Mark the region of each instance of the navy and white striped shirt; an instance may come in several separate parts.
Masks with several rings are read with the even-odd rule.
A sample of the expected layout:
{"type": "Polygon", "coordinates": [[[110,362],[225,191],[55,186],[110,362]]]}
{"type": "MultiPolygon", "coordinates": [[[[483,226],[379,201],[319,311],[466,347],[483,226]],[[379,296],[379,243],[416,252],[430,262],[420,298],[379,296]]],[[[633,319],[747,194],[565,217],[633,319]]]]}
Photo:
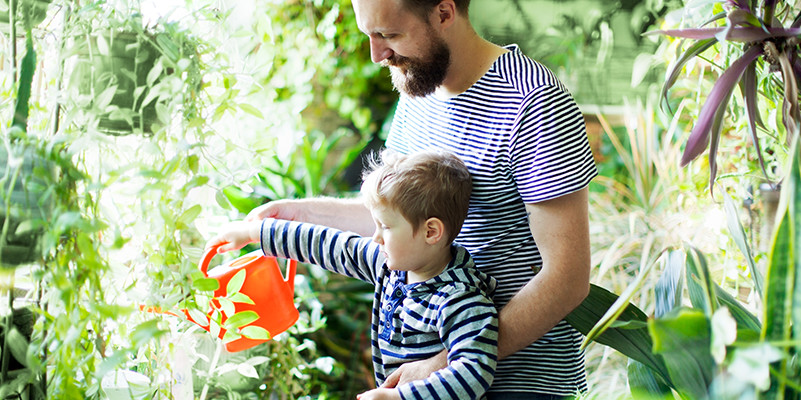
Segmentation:
{"type": "MultiPolygon", "coordinates": [[[[484,76],[465,92],[447,99],[432,95],[421,97],[401,96],[387,141],[387,147],[406,154],[422,150],[441,149],[454,153],[465,162],[473,177],[473,190],[467,219],[457,239],[472,255],[478,268],[497,279],[499,285],[494,301],[499,309],[542,268],[542,260],[531,234],[525,205],[555,198],[585,188],[597,173],[589,145],[582,116],[570,93],[547,68],[523,55],[515,45],[511,45],[508,52],[499,57],[484,76]]],[[[532,392],[568,395],[587,390],[583,353],[579,350],[582,336],[563,320],[538,341],[499,362],[491,392],[532,392]]]]}
{"type": "Polygon", "coordinates": [[[407,362],[431,358],[444,349],[448,349],[448,367],[437,371],[425,379],[398,386],[402,399],[462,399],[482,397],[491,384],[497,361],[497,312],[491,299],[496,283],[494,279],[476,269],[471,257],[462,246],[451,245],[453,259],[442,273],[423,282],[406,284],[406,271],[390,271],[386,266],[386,258],[377,243],[355,234],[317,225],[283,220],[266,219],[262,224],[261,246],[265,254],[315,264],[331,271],[368,282],[375,286],[371,332],[372,355],[376,378],[379,385],[398,367],[407,362]]]}

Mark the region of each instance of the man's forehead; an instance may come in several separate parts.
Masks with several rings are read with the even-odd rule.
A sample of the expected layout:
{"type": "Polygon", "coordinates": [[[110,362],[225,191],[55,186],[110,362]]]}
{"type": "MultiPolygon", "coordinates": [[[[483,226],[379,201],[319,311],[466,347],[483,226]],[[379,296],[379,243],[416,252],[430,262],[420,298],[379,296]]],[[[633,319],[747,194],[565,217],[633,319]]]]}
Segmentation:
{"type": "Polygon", "coordinates": [[[366,34],[380,33],[399,29],[407,20],[409,12],[403,8],[401,0],[352,0],[358,28],[366,34]]]}

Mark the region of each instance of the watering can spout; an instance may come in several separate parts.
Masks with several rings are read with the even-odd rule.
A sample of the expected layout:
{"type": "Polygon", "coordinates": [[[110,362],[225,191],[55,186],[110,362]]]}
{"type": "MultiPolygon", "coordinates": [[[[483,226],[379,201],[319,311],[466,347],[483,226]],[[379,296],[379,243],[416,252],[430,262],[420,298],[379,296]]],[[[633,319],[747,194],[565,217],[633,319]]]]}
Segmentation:
{"type": "MultiPolygon", "coordinates": [[[[254,251],[229,262],[208,270],[209,264],[215,255],[220,244],[207,249],[201,259],[199,267],[204,276],[218,280],[219,285],[212,300],[212,309],[204,316],[204,320],[199,321],[192,317],[187,310],[182,310],[186,318],[210,332],[210,320],[215,308],[221,311],[223,325],[233,315],[226,315],[217,299],[227,297],[228,282],[239,272],[244,270],[245,276],[242,285],[238,292],[248,297],[252,303],[244,302],[234,302],[234,314],[246,311],[254,311],[259,318],[243,327],[254,326],[267,330],[268,339],[255,339],[243,336],[226,343],[226,349],[231,352],[244,350],[264,342],[285,331],[297,321],[299,314],[294,304],[294,281],[297,264],[296,260],[288,260],[286,278],[282,273],[277,258],[265,256],[261,250],[254,251]]],[[[226,333],[226,329],[220,328],[219,338],[223,338],[226,333]]]]}

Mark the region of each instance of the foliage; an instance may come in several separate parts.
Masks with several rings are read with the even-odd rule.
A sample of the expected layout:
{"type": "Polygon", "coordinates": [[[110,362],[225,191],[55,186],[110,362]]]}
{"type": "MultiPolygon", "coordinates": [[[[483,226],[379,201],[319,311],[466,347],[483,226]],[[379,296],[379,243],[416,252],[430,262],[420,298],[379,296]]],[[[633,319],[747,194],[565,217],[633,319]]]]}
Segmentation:
{"type": "MultiPolygon", "coordinates": [[[[797,119],[788,111],[780,117],[772,106],[786,101],[786,112],[798,101],[792,74],[782,73],[778,79],[767,74],[759,80],[765,112],[781,122],[784,137],[772,136],[771,149],[789,153],[783,170],[774,172],[782,178],[782,200],[767,260],[767,269],[764,280],[757,261],[758,253],[750,244],[733,202],[725,190],[723,198],[729,234],[745,259],[744,275],[749,277],[750,303],[739,293],[735,297],[714,273],[719,258],[730,253],[726,250],[700,251],[691,241],[681,246],[672,246],[661,253],[662,273],[654,287],[643,285],[656,268],[644,263],[636,278],[618,297],[594,286],[589,299],[568,318],[587,336],[587,342],[595,340],[613,347],[630,357],[628,379],[633,393],[651,398],[688,398],[742,399],[746,398],[801,399],[801,372],[798,365],[800,288],[798,282],[795,221],[798,215],[799,154],[796,145],[786,150],[785,138],[797,143],[797,119]],[[632,308],[631,301],[642,292],[652,294],[655,302],[653,316],[649,318],[632,308]],[[783,83],[789,80],[792,87],[786,88],[783,83]]],[[[675,68],[668,74],[666,88],[675,84],[681,68],[702,51],[708,50],[712,60],[726,60],[731,46],[724,42],[711,46],[718,39],[707,36],[710,30],[729,40],[761,32],[765,47],[778,46],[792,60],[796,44],[775,37],[795,29],[763,25],[752,15],[744,12],[745,2],[727,2],[734,9],[720,15],[729,18],[729,26],[697,30],[665,30],[661,33],[695,35],[702,40],[680,55],[675,68]]],[[[728,101],[747,64],[754,62],[759,73],[762,61],[755,61],[763,49],[748,47],[731,66],[717,81],[699,115],[682,160],[689,161],[687,156],[698,150],[695,140],[704,135],[713,139],[709,159],[714,159],[725,110],[740,110],[728,101]]],[[[761,17],[778,15],[780,21],[792,7],[768,0],[760,5],[761,17]]],[[[743,87],[746,115],[754,118],[759,115],[753,106],[757,93],[743,87]]],[[[710,189],[716,180],[716,160],[711,160],[710,189]]],[[[686,6],[684,17],[692,16],[693,3],[686,6]]],[[[706,87],[700,84],[695,90],[701,95],[706,87]]],[[[748,127],[755,136],[754,122],[748,122],[748,127]]],[[[685,187],[681,196],[695,188],[685,187]]]]}
{"type": "MultiPolygon", "coordinates": [[[[798,68],[801,13],[797,6],[781,1],[770,1],[758,2],[741,0],[714,4],[714,16],[704,21],[700,27],[656,30],[651,33],[694,40],[671,66],[663,87],[663,96],[671,88],[687,62],[696,57],[703,57],[711,52],[716,55],[715,61],[721,62],[723,71],[708,95],[688,140],[681,162],[685,165],[700,155],[709,146],[710,189],[712,189],[717,172],[717,153],[724,122],[724,117],[736,85],[741,89],[751,140],[763,172],[768,179],[772,178],[765,164],[765,156],[761,148],[765,147],[768,152],[783,150],[798,133],[801,122],[798,105],[798,82],[801,72],[798,68]],[[764,94],[770,107],[777,107],[781,103],[782,112],[775,117],[783,123],[777,132],[767,132],[767,147],[760,139],[757,127],[768,130],[760,111],[758,97],[760,93],[764,94]],[[739,47],[730,45],[730,42],[743,44],[739,47]]],[[[685,16],[698,15],[688,4],[685,16]]]]}

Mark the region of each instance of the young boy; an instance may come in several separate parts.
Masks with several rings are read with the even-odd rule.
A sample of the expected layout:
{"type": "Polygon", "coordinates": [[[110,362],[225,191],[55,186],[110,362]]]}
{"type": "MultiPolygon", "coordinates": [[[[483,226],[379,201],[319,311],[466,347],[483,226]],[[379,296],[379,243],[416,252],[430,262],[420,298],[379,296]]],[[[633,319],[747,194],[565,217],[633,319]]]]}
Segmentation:
{"type": "Polygon", "coordinates": [[[359,395],[359,400],[378,399],[444,398],[456,399],[481,398],[492,382],[497,360],[497,312],[491,299],[496,285],[494,279],[477,270],[468,252],[454,241],[466,217],[472,185],[470,175],[465,165],[455,155],[431,152],[404,155],[383,152],[383,164],[374,163],[361,188],[361,193],[377,227],[372,239],[317,225],[272,219],[256,222],[240,222],[232,224],[223,232],[209,241],[208,246],[224,243],[217,252],[239,249],[249,243],[260,241],[264,254],[316,264],[326,269],[375,284],[371,333],[371,341],[376,380],[379,385],[403,363],[426,359],[447,348],[448,366],[421,380],[391,388],[378,388],[359,395]]]}

